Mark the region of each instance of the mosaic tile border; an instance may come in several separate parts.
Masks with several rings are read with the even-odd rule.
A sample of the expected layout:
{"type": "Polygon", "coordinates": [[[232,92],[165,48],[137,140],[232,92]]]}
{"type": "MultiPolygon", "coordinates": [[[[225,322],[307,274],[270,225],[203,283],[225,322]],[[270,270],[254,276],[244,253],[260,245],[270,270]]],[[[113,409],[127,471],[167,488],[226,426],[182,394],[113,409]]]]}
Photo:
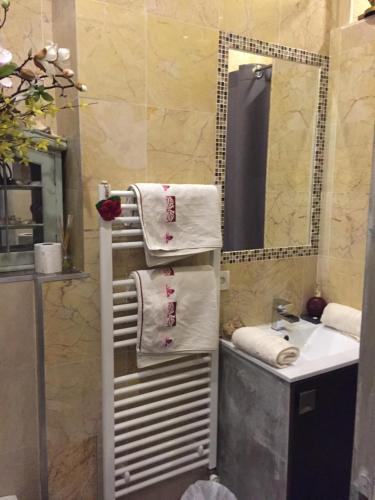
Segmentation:
{"type": "Polygon", "coordinates": [[[303,50],[253,39],[232,33],[220,31],[219,36],[218,67],[216,132],[216,159],[215,184],[221,187],[222,212],[221,217],[223,231],[224,223],[224,199],[226,152],[228,80],[228,59],[229,49],[235,49],[316,66],[321,67],[315,145],[313,163],[313,178],[311,216],[311,245],[248,250],[222,252],[222,263],[238,263],[242,262],[318,255],[321,208],[321,197],[324,161],[325,133],[327,110],[329,63],[329,57],[303,50]]]}

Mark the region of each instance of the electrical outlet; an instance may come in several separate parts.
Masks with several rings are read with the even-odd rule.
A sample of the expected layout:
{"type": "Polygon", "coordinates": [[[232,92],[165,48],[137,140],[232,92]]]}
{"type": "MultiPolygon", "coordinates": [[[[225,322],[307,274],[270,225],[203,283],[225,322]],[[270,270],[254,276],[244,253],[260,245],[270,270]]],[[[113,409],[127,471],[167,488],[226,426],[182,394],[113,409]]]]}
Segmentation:
{"type": "Polygon", "coordinates": [[[220,289],[221,291],[228,290],[230,287],[230,271],[221,271],[220,274],[220,289]]]}

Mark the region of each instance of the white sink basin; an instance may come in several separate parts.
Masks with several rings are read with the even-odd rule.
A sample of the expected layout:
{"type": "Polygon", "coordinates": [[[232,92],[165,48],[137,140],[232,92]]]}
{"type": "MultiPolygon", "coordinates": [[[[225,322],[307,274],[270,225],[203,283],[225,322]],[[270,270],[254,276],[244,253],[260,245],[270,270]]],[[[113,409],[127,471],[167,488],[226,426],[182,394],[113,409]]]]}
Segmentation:
{"type": "Polygon", "coordinates": [[[221,340],[222,344],[235,351],[240,355],[280,377],[290,382],[310,377],[317,374],[326,372],[358,362],[359,356],[359,342],[331,328],[321,325],[315,325],[302,320],[292,325],[287,329],[277,332],[272,329],[269,324],[265,325],[259,325],[258,328],[262,329],[266,335],[275,335],[283,337],[288,336],[291,343],[300,348],[300,356],[296,361],[287,368],[279,369],[273,367],[249,355],[238,349],[230,342],[225,340],[221,340]]]}

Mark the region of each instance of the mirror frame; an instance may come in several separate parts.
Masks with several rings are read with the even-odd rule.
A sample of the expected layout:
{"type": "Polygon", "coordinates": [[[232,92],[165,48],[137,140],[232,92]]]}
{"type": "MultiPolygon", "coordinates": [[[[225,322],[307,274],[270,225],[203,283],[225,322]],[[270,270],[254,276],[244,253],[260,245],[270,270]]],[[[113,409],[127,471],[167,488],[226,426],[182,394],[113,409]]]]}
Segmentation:
{"type": "Polygon", "coordinates": [[[224,233],[225,184],[228,98],[228,58],[230,49],[253,53],[294,62],[316,66],[320,68],[318,104],[312,166],[313,173],[312,178],[310,222],[310,244],[302,246],[279,247],[230,251],[222,251],[222,263],[237,263],[249,261],[264,260],[318,255],[320,224],[322,181],[323,177],[328,88],[329,62],[329,57],[323,55],[281,45],[253,39],[237,34],[219,31],[218,67],[217,106],[216,125],[216,159],[215,184],[220,187],[221,195],[221,217],[222,233],[224,233]]]}

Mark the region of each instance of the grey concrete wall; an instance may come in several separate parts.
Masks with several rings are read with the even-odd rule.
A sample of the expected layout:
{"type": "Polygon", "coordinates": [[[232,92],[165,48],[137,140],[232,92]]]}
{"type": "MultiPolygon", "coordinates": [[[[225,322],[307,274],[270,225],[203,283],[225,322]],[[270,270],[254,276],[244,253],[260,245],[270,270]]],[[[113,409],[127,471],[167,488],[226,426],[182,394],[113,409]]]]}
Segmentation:
{"type": "Polygon", "coordinates": [[[218,443],[219,447],[218,468],[222,483],[234,492],[239,500],[282,500],[286,499],[290,392],[290,386],[270,373],[242,358],[232,351],[222,346],[220,357],[220,369],[219,426],[218,443]]]}

